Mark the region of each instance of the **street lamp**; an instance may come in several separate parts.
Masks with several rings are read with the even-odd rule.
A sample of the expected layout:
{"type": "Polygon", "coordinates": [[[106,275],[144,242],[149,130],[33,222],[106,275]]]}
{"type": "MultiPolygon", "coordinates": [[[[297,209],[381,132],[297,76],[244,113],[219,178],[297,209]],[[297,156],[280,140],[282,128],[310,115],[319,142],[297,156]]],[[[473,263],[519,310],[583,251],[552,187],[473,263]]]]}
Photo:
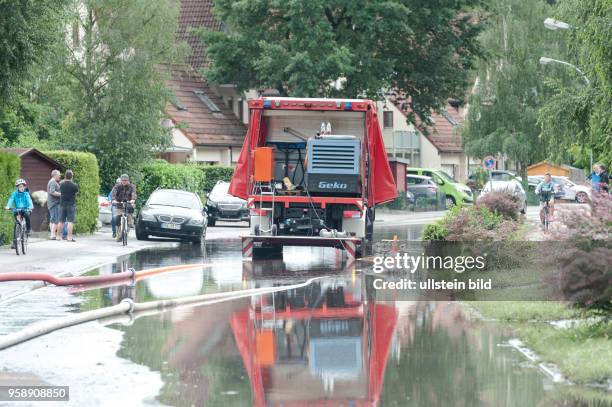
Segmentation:
{"type": "Polygon", "coordinates": [[[580,74],[585,81],[587,85],[590,85],[590,82],[584,73],[584,72],[574,65],[567,62],[546,57],[542,57],[538,60],[540,64],[545,65],[555,63],[562,64],[571,67],[580,73],[580,74]]]}
{"type": "Polygon", "coordinates": [[[547,18],[544,20],[544,24],[545,28],[549,29],[554,31],[568,29],[573,27],[569,24],[552,18],[547,18]]]}

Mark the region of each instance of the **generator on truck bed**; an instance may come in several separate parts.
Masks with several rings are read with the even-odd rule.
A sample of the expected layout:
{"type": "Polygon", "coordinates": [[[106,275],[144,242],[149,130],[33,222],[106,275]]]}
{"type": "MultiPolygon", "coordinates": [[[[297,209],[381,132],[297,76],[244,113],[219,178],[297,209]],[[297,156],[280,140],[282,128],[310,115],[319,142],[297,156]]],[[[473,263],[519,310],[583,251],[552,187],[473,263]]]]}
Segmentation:
{"type": "Polygon", "coordinates": [[[327,246],[346,250],[350,258],[364,255],[372,239],[375,205],[396,199],[397,191],[389,165],[374,102],[369,100],[341,99],[314,99],[273,97],[249,100],[250,120],[248,130],[229,189],[230,194],[247,200],[251,219],[250,234],[242,237],[243,255],[256,257],[265,252],[281,252],[283,246],[327,246]]]}

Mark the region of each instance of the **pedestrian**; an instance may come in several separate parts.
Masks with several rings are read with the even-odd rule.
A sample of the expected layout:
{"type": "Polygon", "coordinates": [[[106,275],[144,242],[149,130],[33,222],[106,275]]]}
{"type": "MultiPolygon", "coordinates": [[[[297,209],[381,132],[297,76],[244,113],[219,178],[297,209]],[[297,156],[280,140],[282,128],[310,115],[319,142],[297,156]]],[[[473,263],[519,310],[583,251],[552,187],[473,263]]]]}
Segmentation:
{"type": "Polygon", "coordinates": [[[122,182],[120,177],[116,179],[116,182],[114,186],[109,193],[107,198],[110,203],[111,201],[111,221],[112,237],[116,239],[116,222],[115,218],[116,214],[116,204],[112,204],[113,199],[112,198],[113,189],[122,182]]]}
{"type": "Polygon", "coordinates": [[[594,164],[592,167],[592,172],[588,177],[588,179],[590,179],[592,185],[592,189],[594,192],[598,192],[600,188],[600,177],[599,172],[600,174],[600,168],[598,164],[594,164]]]}
{"type": "Polygon", "coordinates": [[[609,184],[610,178],[609,180],[609,175],[604,165],[601,164],[599,165],[600,171],[599,175],[600,179],[600,191],[605,193],[609,192],[609,184]]]}
{"type": "Polygon", "coordinates": [[[60,234],[65,220],[67,224],[67,232],[66,241],[76,242],[73,236],[73,231],[76,214],[76,197],[79,192],[79,187],[73,180],[73,172],[69,170],[65,173],[65,179],[60,184],[60,203],[61,209],[60,218],[60,222],[58,226],[58,234],[57,239],[61,241],[61,236],[60,234]]]}
{"type": "Polygon", "coordinates": [[[51,178],[48,182],[47,189],[48,198],[47,199],[47,205],[49,216],[50,240],[56,240],[57,225],[59,222],[61,213],[60,206],[60,171],[54,169],[51,173],[51,178]]]}

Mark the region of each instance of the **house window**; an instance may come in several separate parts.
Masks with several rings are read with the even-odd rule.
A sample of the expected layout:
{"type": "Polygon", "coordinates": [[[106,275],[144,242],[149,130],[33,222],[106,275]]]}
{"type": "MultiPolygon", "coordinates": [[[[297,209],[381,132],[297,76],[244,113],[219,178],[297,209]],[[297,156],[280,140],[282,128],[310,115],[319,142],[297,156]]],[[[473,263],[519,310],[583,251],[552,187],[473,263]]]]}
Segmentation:
{"type": "Polygon", "coordinates": [[[207,106],[211,113],[218,113],[222,111],[219,108],[204,92],[200,91],[193,91],[193,92],[205,106],[207,106]]]}
{"type": "Polygon", "coordinates": [[[386,128],[393,128],[393,111],[384,111],[383,114],[383,127],[386,128]]]}
{"type": "Polygon", "coordinates": [[[245,108],[242,97],[239,99],[238,100],[238,115],[241,123],[244,123],[244,110],[245,108]]]}
{"type": "Polygon", "coordinates": [[[234,105],[233,98],[228,98],[226,101],[226,103],[229,109],[233,112],[234,110],[234,105]]]}
{"type": "Polygon", "coordinates": [[[177,95],[172,95],[172,96],[170,99],[170,103],[175,106],[176,109],[180,111],[187,111],[187,109],[180,101],[176,96],[177,95]]]}

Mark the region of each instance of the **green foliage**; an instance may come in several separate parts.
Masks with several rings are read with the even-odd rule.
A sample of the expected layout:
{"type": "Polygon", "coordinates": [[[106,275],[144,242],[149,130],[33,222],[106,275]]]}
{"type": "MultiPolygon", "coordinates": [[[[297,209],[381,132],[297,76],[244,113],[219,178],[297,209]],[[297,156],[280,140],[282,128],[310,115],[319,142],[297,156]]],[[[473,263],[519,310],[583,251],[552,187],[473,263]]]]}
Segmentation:
{"type": "Polygon", "coordinates": [[[138,185],[138,201],[141,206],[155,189],[160,188],[180,189],[202,194],[204,189],[205,181],[205,175],[198,165],[190,164],[171,164],[159,161],[143,167],[143,176],[142,180],[138,185]]]}
{"type": "Polygon", "coordinates": [[[202,30],[201,35],[210,64],[203,74],[210,83],[233,83],[239,90],[269,88],[275,88],[283,95],[306,97],[355,97],[359,95],[380,99],[381,89],[391,89],[400,100],[410,104],[413,111],[426,118],[432,108],[439,108],[451,96],[462,99],[474,59],[482,51],[476,39],[484,18],[479,9],[485,2],[481,0],[467,0],[426,2],[419,0],[368,1],[342,0],[331,2],[323,0],[274,2],[266,0],[237,1],[231,0],[215,1],[215,12],[228,29],[220,31],[202,30]],[[343,82],[341,86],[333,86],[333,82],[343,82]]]}
{"type": "Polygon", "coordinates": [[[74,174],[74,181],[78,184],[80,191],[77,197],[77,211],[75,229],[76,233],[90,233],[95,230],[99,213],[97,197],[100,191],[100,181],[97,157],[90,153],[67,151],[45,151],[45,154],[57,161],[67,170],[72,170],[74,174]]]}
{"type": "Polygon", "coordinates": [[[0,109],[9,96],[20,86],[20,81],[27,77],[28,72],[33,64],[45,61],[46,53],[53,42],[52,38],[56,38],[62,33],[63,23],[60,17],[62,9],[68,0],[16,0],[10,1],[0,0],[0,109]]]}
{"type": "Polygon", "coordinates": [[[463,145],[468,154],[475,157],[481,157],[500,153],[517,162],[521,176],[525,177],[527,166],[544,158],[546,154],[546,143],[539,137],[540,129],[537,122],[538,111],[546,99],[546,91],[543,81],[543,72],[537,60],[550,49],[555,47],[555,35],[544,28],[542,21],[552,13],[552,8],[542,0],[526,2],[522,0],[493,0],[491,6],[492,15],[488,27],[482,37],[483,44],[490,53],[489,58],[482,61],[479,70],[476,92],[470,96],[470,107],[462,136],[463,145]]]}
{"type": "Polygon", "coordinates": [[[444,225],[439,222],[426,225],[422,233],[422,240],[427,241],[441,241],[445,240],[447,235],[448,235],[448,231],[444,225]]]}
{"type": "Polygon", "coordinates": [[[218,181],[230,181],[234,171],[234,167],[224,166],[219,166],[199,165],[198,167],[204,175],[204,183],[202,187],[203,191],[210,192],[214,186],[218,181]]]}
{"type": "Polygon", "coordinates": [[[542,129],[542,136],[551,141],[551,155],[558,160],[571,160],[585,168],[589,167],[590,155],[592,150],[594,161],[612,165],[612,121],[610,113],[612,102],[612,49],[609,40],[612,36],[612,3],[608,0],[560,0],[553,16],[573,25],[575,29],[558,32],[554,34],[567,41],[569,49],[565,55],[551,57],[565,60],[573,64],[583,71],[590,82],[589,86],[583,77],[571,67],[561,66],[574,80],[562,82],[552,71],[546,85],[553,94],[539,112],[539,119],[542,129]]]}
{"type": "MultiPolygon", "coordinates": [[[[19,178],[21,169],[21,162],[19,158],[16,154],[0,152],[0,199],[3,207],[5,207],[10,195],[15,189],[14,181],[19,178]]],[[[11,213],[6,211],[2,210],[0,214],[0,240],[6,243],[12,240],[14,222],[11,213]]]]}

